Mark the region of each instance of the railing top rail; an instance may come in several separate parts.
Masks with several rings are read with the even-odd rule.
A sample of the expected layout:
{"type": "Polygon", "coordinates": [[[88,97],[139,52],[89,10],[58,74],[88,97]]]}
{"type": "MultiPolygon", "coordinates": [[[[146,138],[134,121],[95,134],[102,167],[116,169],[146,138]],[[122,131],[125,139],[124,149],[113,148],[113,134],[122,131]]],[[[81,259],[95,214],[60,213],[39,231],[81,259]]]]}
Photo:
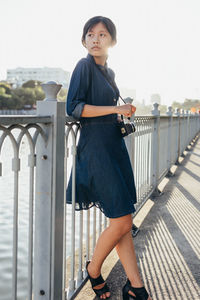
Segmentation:
{"type": "Polygon", "coordinates": [[[6,125],[23,124],[28,124],[45,123],[51,123],[52,121],[52,117],[50,116],[39,116],[31,115],[27,116],[21,115],[16,116],[12,115],[6,115],[4,116],[0,116],[0,125],[6,125]]]}
{"type": "Polygon", "coordinates": [[[141,115],[137,116],[137,115],[133,117],[136,119],[142,119],[146,118],[151,119],[155,119],[156,117],[152,115],[141,115]]]}
{"type": "MultiPolygon", "coordinates": [[[[155,116],[149,115],[143,115],[141,116],[135,116],[135,119],[142,119],[146,118],[151,119],[155,119],[155,116]]],[[[77,120],[70,116],[66,116],[66,122],[79,122],[79,120],[77,120]]]]}

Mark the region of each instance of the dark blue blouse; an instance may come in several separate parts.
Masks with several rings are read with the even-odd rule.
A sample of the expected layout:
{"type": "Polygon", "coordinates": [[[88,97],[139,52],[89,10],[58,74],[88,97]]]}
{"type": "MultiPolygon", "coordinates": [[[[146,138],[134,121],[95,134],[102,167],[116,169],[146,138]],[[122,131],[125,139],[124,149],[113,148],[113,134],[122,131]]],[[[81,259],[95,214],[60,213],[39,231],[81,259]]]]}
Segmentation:
{"type": "Polygon", "coordinates": [[[72,115],[76,120],[80,120],[80,123],[91,122],[99,120],[102,121],[113,118],[113,120],[117,118],[117,114],[108,115],[104,116],[92,117],[81,117],[82,112],[85,104],[100,106],[116,106],[119,98],[119,91],[117,87],[113,88],[112,86],[104,76],[98,68],[101,68],[103,72],[107,72],[114,82],[115,73],[111,69],[107,67],[107,63],[103,66],[95,63],[95,61],[92,55],[88,54],[86,58],[82,58],[77,64],[72,74],[68,93],[66,106],[67,110],[67,114],[70,116],[72,115]]]}

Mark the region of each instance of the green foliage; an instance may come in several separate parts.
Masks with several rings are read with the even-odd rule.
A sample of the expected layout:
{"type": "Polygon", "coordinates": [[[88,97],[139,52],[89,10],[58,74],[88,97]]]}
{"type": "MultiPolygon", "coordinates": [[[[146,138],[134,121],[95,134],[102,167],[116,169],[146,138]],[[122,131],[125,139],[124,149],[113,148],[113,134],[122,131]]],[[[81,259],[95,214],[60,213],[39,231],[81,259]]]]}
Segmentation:
{"type": "Polygon", "coordinates": [[[0,83],[0,88],[4,88],[5,89],[5,93],[7,94],[11,94],[11,86],[9,84],[5,83],[0,83]]]}
{"type": "Polygon", "coordinates": [[[67,92],[69,90],[62,88],[61,88],[60,92],[58,94],[58,100],[64,102],[66,102],[67,92]]]}
{"type": "Polygon", "coordinates": [[[175,101],[172,103],[172,107],[175,108],[181,108],[187,110],[191,110],[192,106],[193,107],[197,109],[200,109],[200,100],[196,99],[185,99],[183,103],[182,103],[175,101]]]}
{"type": "Polygon", "coordinates": [[[24,88],[34,88],[41,85],[41,81],[35,80],[30,80],[26,82],[21,86],[24,88]]]}
{"type": "MultiPolygon", "coordinates": [[[[14,89],[12,89],[9,85],[5,84],[0,84],[0,109],[23,109],[28,104],[31,108],[35,105],[37,100],[43,100],[45,97],[45,95],[41,87],[42,86],[36,85],[33,89],[33,87],[22,87],[14,89]]],[[[29,86],[31,86],[31,84],[28,83],[29,86]]]]}
{"type": "Polygon", "coordinates": [[[43,100],[45,98],[45,94],[44,91],[43,91],[41,86],[36,86],[38,87],[35,87],[34,91],[35,95],[35,99],[36,101],[39,100],[43,100]]]}
{"type": "MultiPolygon", "coordinates": [[[[0,86],[0,109],[23,109],[27,104],[31,107],[35,106],[37,100],[42,100],[45,98],[45,94],[41,86],[39,81],[30,80],[23,84],[23,86],[18,88],[12,88],[7,84],[1,83],[0,86]]],[[[67,91],[67,89],[62,88],[59,93],[58,96],[58,100],[61,101],[66,101],[67,91]]]]}
{"type": "Polygon", "coordinates": [[[6,94],[6,89],[5,88],[0,86],[0,95],[2,95],[6,94]]]}

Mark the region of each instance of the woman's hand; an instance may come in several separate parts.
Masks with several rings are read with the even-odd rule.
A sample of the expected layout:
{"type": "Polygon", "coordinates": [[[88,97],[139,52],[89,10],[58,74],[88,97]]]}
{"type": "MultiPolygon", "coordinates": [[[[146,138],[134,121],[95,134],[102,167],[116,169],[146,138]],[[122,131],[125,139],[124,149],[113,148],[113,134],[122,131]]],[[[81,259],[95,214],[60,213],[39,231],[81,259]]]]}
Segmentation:
{"type": "Polygon", "coordinates": [[[131,117],[134,112],[136,111],[136,107],[131,104],[128,103],[128,104],[121,105],[116,107],[117,111],[117,113],[122,115],[126,117],[131,117]]]}

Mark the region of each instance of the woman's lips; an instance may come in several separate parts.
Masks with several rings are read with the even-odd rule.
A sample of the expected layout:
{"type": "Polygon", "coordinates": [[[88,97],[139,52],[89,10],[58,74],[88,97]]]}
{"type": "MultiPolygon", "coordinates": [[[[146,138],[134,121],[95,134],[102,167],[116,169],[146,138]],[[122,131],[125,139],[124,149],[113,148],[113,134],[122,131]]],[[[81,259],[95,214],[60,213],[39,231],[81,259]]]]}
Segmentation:
{"type": "Polygon", "coordinates": [[[102,48],[98,47],[92,47],[92,50],[100,50],[102,48]]]}

